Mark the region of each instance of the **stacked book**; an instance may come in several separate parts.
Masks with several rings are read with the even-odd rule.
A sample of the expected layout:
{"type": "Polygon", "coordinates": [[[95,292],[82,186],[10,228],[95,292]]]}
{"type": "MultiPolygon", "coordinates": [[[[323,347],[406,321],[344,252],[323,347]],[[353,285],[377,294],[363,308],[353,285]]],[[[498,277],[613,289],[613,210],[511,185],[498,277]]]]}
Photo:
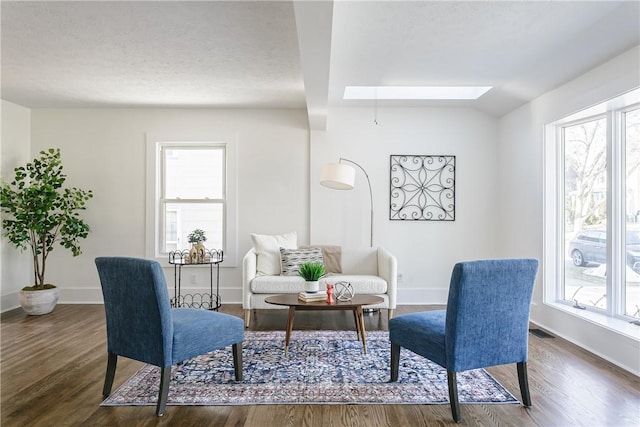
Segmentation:
{"type": "Polygon", "coordinates": [[[298,295],[298,299],[305,302],[311,302],[324,301],[327,299],[327,295],[326,291],[320,291],[316,292],[300,292],[298,295]]]}

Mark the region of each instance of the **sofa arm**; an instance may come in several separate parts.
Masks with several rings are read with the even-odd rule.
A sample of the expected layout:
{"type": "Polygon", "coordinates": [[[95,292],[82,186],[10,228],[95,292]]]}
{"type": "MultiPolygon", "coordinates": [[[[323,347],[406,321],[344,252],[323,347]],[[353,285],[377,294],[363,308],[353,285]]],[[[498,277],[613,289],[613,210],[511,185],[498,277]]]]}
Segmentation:
{"type": "Polygon", "coordinates": [[[250,309],[250,300],[252,292],[250,286],[251,282],[255,277],[257,273],[257,254],[252,247],[246,254],[243,259],[242,284],[242,304],[244,309],[250,309]]]}
{"type": "Polygon", "coordinates": [[[389,300],[389,309],[396,309],[397,289],[397,260],[392,254],[383,248],[378,247],[377,255],[378,267],[378,275],[387,282],[387,293],[389,300]]]}

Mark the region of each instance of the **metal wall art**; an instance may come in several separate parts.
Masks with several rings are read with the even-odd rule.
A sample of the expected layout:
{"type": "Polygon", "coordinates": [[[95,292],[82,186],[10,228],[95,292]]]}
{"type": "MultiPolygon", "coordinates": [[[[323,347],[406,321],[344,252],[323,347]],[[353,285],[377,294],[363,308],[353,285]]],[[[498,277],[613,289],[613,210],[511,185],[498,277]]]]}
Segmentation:
{"type": "Polygon", "coordinates": [[[455,156],[431,155],[390,155],[390,220],[439,221],[455,221],[455,156]]]}

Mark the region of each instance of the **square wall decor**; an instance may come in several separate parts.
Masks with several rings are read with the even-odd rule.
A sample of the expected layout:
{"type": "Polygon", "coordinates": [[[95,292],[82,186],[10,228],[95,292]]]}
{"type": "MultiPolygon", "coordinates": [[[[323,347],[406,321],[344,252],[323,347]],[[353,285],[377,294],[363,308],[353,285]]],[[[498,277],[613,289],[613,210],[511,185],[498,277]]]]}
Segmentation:
{"type": "Polygon", "coordinates": [[[455,221],[455,156],[437,155],[390,155],[390,220],[437,221],[455,221]]]}

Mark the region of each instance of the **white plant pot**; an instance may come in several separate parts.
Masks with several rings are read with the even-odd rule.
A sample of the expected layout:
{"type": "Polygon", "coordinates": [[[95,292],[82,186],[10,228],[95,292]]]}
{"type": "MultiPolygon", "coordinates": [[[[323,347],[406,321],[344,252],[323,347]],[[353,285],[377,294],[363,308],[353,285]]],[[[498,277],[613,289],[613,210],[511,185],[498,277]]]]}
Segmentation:
{"type": "Polygon", "coordinates": [[[305,291],[308,292],[318,292],[319,290],[319,281],[306,281],[305,284],[305,291]]]}
{"type": "Polygon", "coordinates": [[[50,289],[32,291],[19,291],[19,298],[21,306],[28,315],[41,315],[50,313],[54,308],[57,303],[59,295],[59,288],[52,288],[50,289]]]}

